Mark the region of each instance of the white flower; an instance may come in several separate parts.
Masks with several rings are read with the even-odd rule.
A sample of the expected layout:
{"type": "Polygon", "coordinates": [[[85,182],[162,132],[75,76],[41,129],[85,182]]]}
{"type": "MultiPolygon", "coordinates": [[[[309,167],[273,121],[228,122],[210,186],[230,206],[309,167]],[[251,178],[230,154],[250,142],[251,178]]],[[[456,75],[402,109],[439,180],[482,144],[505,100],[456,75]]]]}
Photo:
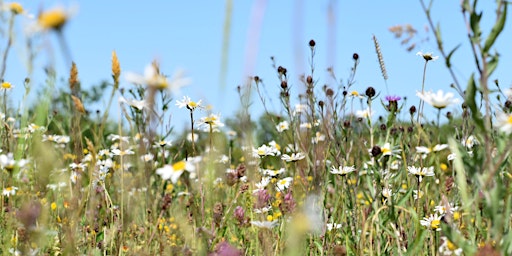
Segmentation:
{"type": "Polygon", "coordinates": [[[337,168],[333,166],[332,168],[331,166],[331,171],[329,171],[333,174],[338,174],[343,176],[347,174],[355,171],[355,167],[353,166],[340,166],[337,168]]]}
{"type": "Polygon", "coordinates": [[[303,123],[302,122],[299,126],[300,128],[305,129],[311,129],[312,127],[311,123],[307,122],[303,123]]]}
{"type": "Polygon", "coordinates": [[[149,162],[153,160],[154,159],[154,155],[150,153],[146,154],[141,156],[141,160],[144,162],[149,162]]]}
{"type": "Polygon", "coordinates": [[[121,96],[118,101],[120,103],[124,103],[130,106],[139,110],[141,110],[147,106],[146,102],[143,100],[127,99],[121,96]]]}
{"type": "Polygon", "coordinates": [[[440,228],[442,215],[440,216],[436,214],[432,215],[432,214],[428,217],[424,217],[424,219],[422,220],[420,220],[420,224],[432,230],[436,231],[440,231],[442,229],[440,228]]]}
{"type": "Polygon", "coordinates": [[[286,189],[290,186],[293,179],[292,177],[287,177],[278,181],[276,185],[277,185],[277,189],[280,191],[284,191],[286,189]]]}
{"type": "Polygon", "coordinates": [[[420,51],[415,54],[422,57],[424,57],[422,58],[426,61],[430,61],[430,60],[434,61],[438,59],[440,57],[438,56],[433,56],[433,53],[429,52],[426,52],[424,53],[420,51]]]}
{"type": "Polygon", "coordinates": [[[199,130],[200,129],[201,129],[206,132],[217,132],[220,130],[217,128],[223,127],[224,125],[220,120],[220,114],[211,114],[207,116],[202,118],[199,120],[200,124],[199,130]]]}
{"type": "Polygon", "coordinates": [[[450,161],[454,160],[456,158],[456,154],[454,153],[452,153],[447,156],[447,160],[450,161]]]}
{"type": "Polygon", "coordinates": [[[300,153],[292,153],[291,155],[285,154],[281,157],[281,159],[287,162],[295,162],[301,160],[305,158],[305,154],[298,152],[300,153]]]}
{"type": "Polygon", "coordinates": [[[508,114],[500,111],[496,113],[496,117],[497,121],[496,125],[500,131],[508,135],[511,133],[512,133],[512,114],[508,114]]]}
{"type": "Polygon", "coordinates": [[[192,111],[199,107],[200,108],[202,107],[201,102],[202,104],[202,100],[200,100],[196,102],[192,101],[189,96],[184,96],[182,100],[181,101],[179,100],[176,101],[176,106],[178,106],[180,108],[186,107],[188,109],[192,111]]]}
{"type": "Polygon", "coordinates": [[[166,180],[171,179],[171,181],[174,185],[178,180],[179,178],[185,170],[191,172],[195,170],[194,167],[190,161],[180,161],[178,162],[177,162],[172,165],[166,165],[156,170],[156,174],[160,175],[163,180],[166,180]]]}
{"type": "Polygon", "coordinates": [[[289,125],[288,121],[283,121],[276,125],[276,127],[277,131],[281,133],[282,132],[289,129],[289,125]]]}
{"type": "Polygon", "coordinates": [[[443,215],[449,212],[451,214],[455,213],[458,209],[459,208],[452,203],[447,204],[449,205],[439,205],[435,206],[434,211],[441,215],[443,215]]]}
{"type": "Polygon", "coordinates": [[[198,138],[199,135],[196,133],[190,133],[192,132],[188,133],[186,138],[187,138],[188,141],[193,142],[191,141],[197,142],[198,138]]]}
{"type": "Polygon", "coordinates": [[[316,132],[315,136],[312,140],[312,143],[315,144],[316,144],[322,141],[325,141],[326,137],[325,135],[320,132],[316,132]]]}
{"type": "Polygon", "coordinates": [[[442,242],[439,248],[439,251],[440,255],[445,256],[450,256],[455,255],[457,256],[462,255],[463,251],[462,248],[459,248],[448,239],[448,238],[444,236],[442,237],[441,238],[442,242]]]}
{"type": "Polygon", "coordinates": [[[279,174],[283,174],[285,172],[285,168],[281,168],[277,170],[266,169],[262,170],[264,173],[264,174],[269,176],[272,177],[278,176],[279,174]]]}
{"type": "Polygon", "coordinates": [[[463,138],[462,145],[464,146],[468,149],[470,149],[474,147],[474,146],[479,144],[479,141],[472,135],[471,135],[464,139],[463,138]]]}
{"type": "Polygon", "coordinates": [[[277,151],[276,147],[269,146],[265,145],[263,145],[256,149],[253,149],[253,156],[255,157],[274,156],[278,155],[279,151],[277,151]]]}
{"type": "Polygon", "coordinates": [[[448,148],[448,145],[446,144],[437,144],[432,148],[430,148],[422,146],[417,146],[416,149],[417,153],[422,154],[426,154],[424,155],[431,153],[432,151],[437,152],[444,150],[444,149],[448,148]]]}
{"type": "Polygon", "coordinates": [[[121,150],[117,148],[111,151],[113,155],[122,156],[126,155],[130,155],[135,154],[131,149],[121,150]]]}
{"type": "Polygon", "coordinates": [[[433,148],[432,150],[435,152],[438,152],[443,150],[449,147],[448,146],[447,144],[436,144],[433,148]]]}
{"type": "Polygon", "coordinates": [[[257,227],[270,229],[276,226],[277,226],[278,222],[277,220],[272,220],[274,221],[251,221],[251,223],[252,225],[257,227]]]}
{"type": "Polygon", "coordinates": [[[385,187],[387,188],[383,188],[382,192],[382,196],[387,199],[388,198],[390,198],[393,194],[392,189],[385,187]]]}
{"type": "Polygon", "coordinates": [[[3,189],[2,195],[5,196],[10,197],[8,196],[15,195],[17,190],[18,190],[18,187],[12,186],[8,187],[7,187],[3,189]]]}
{"type": "Polygon", "coordinates": [[[448,105],[455,104],[459,102],[459,99],[454,98],[454,94],[449,92],[449,93],[444,94],[443,90],[438,90],[436,94],[431,91],[421,92],[417,92],[416,95],[421,99],[425,101],[425,102],[438,109],[442,109],[448,106],[448,105]]]}
{"type": "Polygon", "coordinates": [[[255,184],[256,189],[257,188],[254,192],[258,192],[257,191],[265,189],[266,186],[270,183],[271,179],[270,177],[266,176],[261,178],[263,179],[259,182],[255,184]]]}
{"type": "Polygon", "coordinates": [[[180,88],[190,84],[191,80],[188,78],[184,77],[184,70],[177,70],[171,79],[167,79],[164,75],[160,74],[157,65],[151,64],[146,66],[145,70],[143,75],[136,74],[130,72],[126,74],[125,79],[129,82],[135,84],[141,85],[145,85],[159,89],[169,89],[170,91],[175,93],[179,91],[180,88]]]}
{"type": "Polygon", "coordinates": [[[295,107],[293,114],[294,117],[297,113],[302,113],[306,111],[307,107],[306,105],[302,104],[296,104],[295,107]]]}
{"type": "Polygon", "coordinates": [[[359,118],[365,119],[369,118],[373,115],[373,111],[369,111],[371,110],[368,108],[367,109],[361,110],[357,110],[355,114],[356,117],[359,118]]]}
{"type": "Polygon", "coordinates": [[[408,172],[418,177],[419,182],[421,182],[423,177],[426,176],[434,176],[434,168],[433,166],[426,168],[428,167],[419,167],[419,168],[412,166],[408,166],[408,172]]]}
{"type": "Polygon", "coordinates": [[[332,231],[334,229],[338,229],[342,227],[342,225],[340,224],[336,224],[338,223],[330,222],[332,223],[327,223],[326,226],[328,231],[332,231]]]}
{"type": "Polygon", "coordinates": [[[15,167],[16,163],[15,159],[14,161],[14,157],[13,153],[9,152],[7,155],[3,154],[0,155],[0,167],[6,169],[12,169],[15,167]]]}

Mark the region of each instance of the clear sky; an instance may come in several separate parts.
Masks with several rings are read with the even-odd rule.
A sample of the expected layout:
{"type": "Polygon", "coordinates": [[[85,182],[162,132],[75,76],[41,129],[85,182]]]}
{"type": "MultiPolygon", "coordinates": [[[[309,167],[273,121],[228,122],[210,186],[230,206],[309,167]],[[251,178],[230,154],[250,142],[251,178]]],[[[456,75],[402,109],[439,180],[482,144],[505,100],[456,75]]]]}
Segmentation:
{"type": "MultiPolygon", "coordinates": [[[[288,68],[293,95],[303,91],[298,78],[301,74],[308,73],[309,61],[309,39],[316,40],[315,77],[319,86],[326,84],[336,87],[325,70],[332,65],[338,78],[346,81],[352,65],[352,53],[359,53],[360,63],[353,89],[363,92],[370,85],[382,92],[381,97],[387,95],[372,39],[374,34],[379,40],[389,78],[387,82],[390,94],[408,97],[407,107],[420,101],[414,93],[421,88],[424,60],[414,54],[419,50],[439,55],[432,34],[424,31],[427,21],[418,0],[401,0],[375,1],[369,0],[347,1],[323,0],[233,1],[233,5],[229,38],[227,73],[225,79],[221,80],[221,65],[226,1],[200,1],[196,0],[178,1],[149,0],[145,1],[96,0],[78,1],[18,1],[31,13],[61,5],[75,10],[73,16],[64,29],[73,59],[77,65],[83,88],[110,78],[111,52],[115,50],[120,61],[122,71],[143,72],[145,66],[155,59],[159,59],[163,73],[172,74],[177,68],[184,68],[194,82],[174,97],[178,99],[185,95],[212,105],[214,113],[221,113],[222,118],[231,116],[240,105],[235,86],[244,83],[247,76],[258,75],[265,83],[267,93],[274,98],[269,104],[271,110],[281,110],[277,98],[279,84],[276,74],[271,65],[270,56],[274,56],[278,65],[288,68]],[[418,41],[428,36],[428,41],[418,42],[419,47],[409,53],[388,29],[392,26],[410,24],[418,30],[419,34],[414,40],[418,41]]],[[[464,44],[454,55],[452,61],[461,84],[465,85],[473,69],[472,59],[467,41],[467,34],[460,10],[459,1],[436,1],[432,12],[435,22],[440,22],[446,49],[451,49],[460,43],[464,44]]],[[[40,46],[45,54],[36,57],[33,94],[37,93],[37,87],[44,84],[43,67],[49,63],[55,63],[58,77],[67,77],[69,71],[54,35],[49,34],[41,40],[40,46]]],[[[17,85],[12,93],[14,102],[23,90],[22,82],[27,73],[24,63],[23,33],[18,33],[14,49],[9,58],[5,79],[17,85]]],[[[500,64],[495,74],[503,87],[509,87],[512,79],[506,74],[511,65],[511,24],[506,24],[502,37],[498,39],[497,46],[500,53],[500,64]]],[[[456,92],[448,87],[452,80],[444,65],[444,59],[429,64],[427,72],[426,89],[456,92]]],[[[187,121],[187,114],[185,110],[172,107],[174,126],[180,130],[187,121]]],[[[483,18],[489,25],[494,20],[493,1],[481,1],[480,5],[485,10],[483,18]]],[[[257,97],[253,97],[255,113],[261,113],[261,103],[257,97]]],[[[434,108],[426,108],[425,114],[435,116],[434,108]]],[[[128,89],[131,85],[122,80],[121,86],[128,89]]],[[[6,38],[2,37],[0,47],[4,47],[6,38]]],[[[21,31],[23,26],[18,26],[16,30],[21,31]]]]}

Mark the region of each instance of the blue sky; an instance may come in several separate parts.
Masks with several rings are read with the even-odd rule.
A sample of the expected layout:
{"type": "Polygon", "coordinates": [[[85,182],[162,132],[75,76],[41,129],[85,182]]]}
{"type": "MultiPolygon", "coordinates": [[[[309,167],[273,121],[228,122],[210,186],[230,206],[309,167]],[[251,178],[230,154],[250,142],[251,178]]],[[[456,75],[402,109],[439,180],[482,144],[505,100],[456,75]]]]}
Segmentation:
{"type": "MultiPolygon", "coordinates": [[[[231,117],[239,106],[236,86],[244,83],[247,76],[257,75],[264,80],[268,95],[278,95],[279,81],[271,65],[270,56],[274,56],[277,64],[288,68],[293,95],[303,91],[298,76],[308,73],[309,61],[308,40],[316,40],[315,77],[319,86],[326,84],[336,87],[325,70],[332,65],[338,78],[346,81],[353,63],[352,54],[357,52],[361,58],[353,89],[363,92],[369,86],[375,87],[383,97],[386,93],[372,39],[374,34],[379,40],[389,78],[387,82],[390,94],[408,97],[407,107],[418,102],[415,92],[421,89],[421,84],[424,61],[414,54],[419,50],[439,55],[432,35],[424,31],[427,21],[418,1],[401,1],[397,0],[381,1],[364,0],[356,1],[303,0],[261,1],[233,1],[227,70],[225,83],[221,84],[221,62],[226,1],[118,1],[19,1],[31,13],[57,6],[76,8],[75,13],[64,29],[73,59],[77,64],[83,88],[110,79],[111,52],[115,49],[121,63],[122,71],[143,72],[144,67],[154,59],[159,59],[163,73],[172,74],[177,68],[184,68],[194,82],[174,97],[178,99],[185,95],[212,105],[214,113],[221,113],[222,117],[231,117]],[[413,52],[407,52],[404,47],[388,30],[390,26],[412,24],[419,32],[417,40],[428,36],[431,40],[421,43],[413,52]],[[330,23],[328,17],[329,5],[333,13],[330,23]]],[[[459,79],[464,86],[474,68],[467,41],[467,32],[460,12],[459,1],[439,1],[434,3],[432,14],[436,22],[440,22],[446,49],[451,49],[459,43],[463,44],[452,60],[459,79]]],[[[66,64],[54,35],[49,34],[40,42],[43,53],[36,59],[35,66],[33,95],[44,84],[43,67],[49,63],[55,63],[58,77],[67,77],[69,68],[66,64]]],[[[22,92],[22,83],[27,73],[22,63],[24,53],[22,33],[18,33],[15,47],[9,58],[5,79],[18,86],[12,92],[14,103],[22,92]]],[[[511,24],[507,24],[497,44],[500,54],[500,65],[495,74],[503,87],[509,87],[512,79],[506,75],[511,63],[511,24]]],[[[452,91],[449,87],[452,80],[441,59],[430,64],[427,71],[426,89],[452,91]]],[[[175,128],[180,129],[187,123],[187,111],[171,108],[175,128]]],[[[480,5],[485,10],[483,18],[489,25],[493,20],[493,1],[486,1],[480,5]]],[[[253,97],[252,109],[257,113],[261,113],[262,106],[257,97],[253,97]]],[[[280,111],[277,97],[273,97],[269,110],[280,111]]],[[[437,112],[432,108],[426,108],[425,114],[434,116],[437,112]]],[[[127,88],[132,86],[122,80],[121,86],[127,88]]]]}

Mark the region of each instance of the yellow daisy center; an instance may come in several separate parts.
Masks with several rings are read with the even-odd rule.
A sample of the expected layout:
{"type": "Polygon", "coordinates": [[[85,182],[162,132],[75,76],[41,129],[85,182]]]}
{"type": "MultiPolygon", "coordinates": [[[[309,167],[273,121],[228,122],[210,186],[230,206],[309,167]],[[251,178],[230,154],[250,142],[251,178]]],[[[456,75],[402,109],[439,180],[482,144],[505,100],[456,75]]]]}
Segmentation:
{"type": "Polygon", "coordinates": [[[1,86],[3,89],[8,89],[12,88],[12,84],[8,82],[3,82],[2,81],[1,86]]]}
{"type": "Polygon", "coordinates": [[[454,251],[459,248],[449,240],[447,240],[447,247],[450,251],[454,251]]]}
{"type": "Polygon", "coordinates": [[[11,4],[10,2],[9,9],[15,14],[19,14],[23,12],[23,9],[22,5],[16,2],[12,2],[11,4]]]}
{"type": "Polygon", "coordinates": [[[431,221],[431,228],[434,230],[438,229],[440,225],[440,220],[435,219],[431,221]]]}
{"type": "Polygon", "coordinates": [[[197,107],[197,103],[192,101],[191,101],[187,104],[189,108],[193,109],[197,107]]]}
{"type": "Polygon", "coordinates": [[[185,170],[186,163],[184,162],[186,161],[181,161],[174,163],[172,166],[173,170],[176,171],[180,171],[185,170]]]}
{"type": "Polygon", "coordinates": [[[507,119],[507,123],[510,124],[512,124],[512,115],[509,115],[507,119]]]}
{"type": "Polygon", "coordinates": [[[359,96],[359,93],[356,91],[352,91],[351,94],[353,96],[359,96]]]}
{"type": "Polygon", "coordinates": [[[43,13],[40,15],[38,19],[39,23],[43,28],[48,29],[60,29],[65,24],[67,20],[67,16],[65,12],[63,10],[59,9],[55,9],[43,13]]]}

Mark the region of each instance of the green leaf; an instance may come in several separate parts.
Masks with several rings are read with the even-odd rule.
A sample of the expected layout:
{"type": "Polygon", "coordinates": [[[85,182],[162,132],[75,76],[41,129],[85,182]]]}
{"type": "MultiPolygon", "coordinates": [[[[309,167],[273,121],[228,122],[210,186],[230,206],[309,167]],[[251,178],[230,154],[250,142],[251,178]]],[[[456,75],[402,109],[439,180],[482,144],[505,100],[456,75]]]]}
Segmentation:
{"type": "Polygon", "coordinates": [[[499,35],[503,30],[505,24],[508,4],[503,4],[503,10],[500,17],[499,18],[494,25],[489,35],[485,41],[484,47],[483,50],[484,53],[487,53],[490,49],[499,35]]]}
{"type": "Polygon", "coordinates": [[[472,118],[477,126],[481,131],[485,131],[484,123],[482,118],[480,117],[480,113],[477,107],[475,99],[476,91],[477,90],[476,85],[474,78],[474,74],[472,74],[469,80],[468,85],[466,91],[466,95],[465,102],[466,104],[469,108],[471,112],[472,118]]]}
{"type": "Polygon", "coordinates": [[[497,53],[493,55],[492,54],[491,58],[488,63],[487,68],[487,77],[489,77],[494,71],[497,67],[498,64],[499,54],[497,53]]]}
{"type": "Polygon", "coordinates": [[[466,206],[471,206],[470,197],[467,186],[466,172],[464,166],[461,153],[459,150],[458,143],[451,137],[448,142],[451,152],[455,153],[456,157],[453,161],[456,173],[456,183],[459,189],[459,193],[462,199],[462,204],[466,206]]]}
{"type": "Polygon", "coordinates": [[[96,242],[100,242],[100,241],[104,240],[104,232],[99,232],[96,237],[96,242]]]}
{"type": "Polygon", "coordinates": [[[444,48],[442,46],[442,45],[441,28],[439,22],[436,27],[435,35],[437,43],[440,49],[444,48]]]}
{"type": "Polygon", "coordinates": [[[478,41],[478,40],[480,37],[481,33],[480,24],[480,20],[482,16],[482,12],[481,11],[478,15],[474,10],[470,15],[470,26],[473,33],[472,39],[478,41]]]}
{"type": "Polygon", "coordinates": [[[459,45],[458,45],[453,49],[450,51],[446,58],[445,62],[447,67],[450,68],[451,66],[451,61],[450,63],[451,58],[454,53],[461,45],[460,43],[459,45]]]}

